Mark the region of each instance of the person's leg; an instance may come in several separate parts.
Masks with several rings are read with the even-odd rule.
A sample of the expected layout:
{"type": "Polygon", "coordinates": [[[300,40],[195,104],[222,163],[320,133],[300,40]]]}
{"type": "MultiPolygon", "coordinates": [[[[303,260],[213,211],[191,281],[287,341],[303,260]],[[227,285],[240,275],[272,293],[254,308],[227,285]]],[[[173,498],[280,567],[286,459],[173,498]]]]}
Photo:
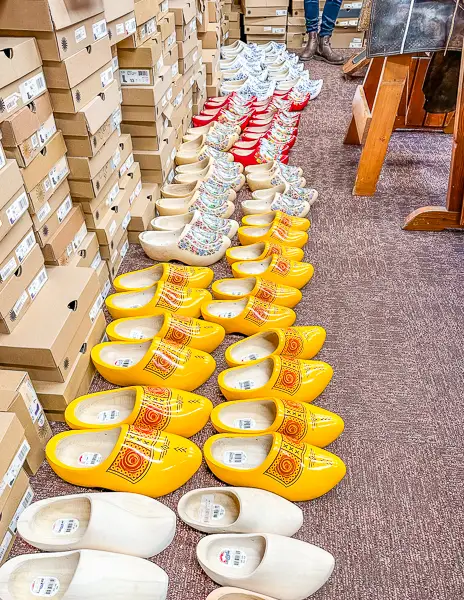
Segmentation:
{"type": "Polygon", "coordinates": [[[330,38],[334,29],[336,20],[338,16],[342,2],[342,0],[326,0],[322,18],[321,26],[319,34],[318,46],[315,58],[332,64],[339,65],[344,63],[344,58],[332,49],[330,43],[330,38]]]}
{"type": "Polygon", "coordinates": [[[317,48],[317,34],[319,22],[319,4],[318,0],[305,0],[304,4],[306,24],[306,29],[308,36],[308,42],[301,55],[301,61],[310,60],[315,55],[317,48]]]}

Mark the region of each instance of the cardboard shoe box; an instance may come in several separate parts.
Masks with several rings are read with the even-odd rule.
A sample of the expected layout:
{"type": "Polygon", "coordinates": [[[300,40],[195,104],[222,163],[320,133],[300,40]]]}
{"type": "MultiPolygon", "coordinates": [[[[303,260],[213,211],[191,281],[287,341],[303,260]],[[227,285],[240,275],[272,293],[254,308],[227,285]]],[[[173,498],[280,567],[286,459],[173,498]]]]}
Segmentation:
{"type": "Polygon", "coordinates": [[[67,200],[65,200],[65,206],[68,211],[67,215],[52,235],[48,237],[43,245],[42,250],[45,260],[47,264],[63,266],[67,264],[88,231],[82,228],[85,224],[83,212],[79,205],[71,205],[70,209],[66,206],[67,200]]]}
{"type": "Polygon", "coordinates": [[[134,9],[135,16],[137,25],[141,25],[145,23],[150,19],[157,16],[159,13],[159,0],[135,0],[134,9]]]}
{"type": "Polygon", "coordinates": [[[139,243],[138,236],[139,233],[151,229],[151,222],[155,217],[155,204],[160,195],[159,186],[156,184],[144,183],[141,192],[132,205],[131,210],[131,220],[128,227],[129,237],[129,241],[132,243],[139,243]]]}
{"type": "Polygon", "coordinates": [[[3,288],[4,284],[11,278],[36,244],[34,233],[32,229],[32,221],[27,211],[19,220],[16,225],[0,243],[0,293],[3,288]]]}
{"type": "MultiPolygon", "coordinates": [[[[88,27],[87,20],[96,17],[95,22],[103,19],[103,5],[102,0],[93,0],[89,2],[63,2],[63,0],[43,0],[39,2],[35,0],[3,0],[0,4],[0,21],[2,29],[15,31],[23,35],[27,31],[54,34],[56,38],[56,43],[60,48],[63,54],[59,56],[54,55],[54,60],[60,60],[73,52],[74,48],[73,44],[88,43],[88,39],[98,34],[99,29],[88,27]],[[61,43],[64,38],[65,43],[61,43]]],[[[40,49],[44,60],[50,58],[43,44],[40,49]]],[[[41,37],[39,33],[39,46],[41,37]]]]}
{"type": "MultiPolygon", "coordinates": [[[[99,293],[98,280],[93,269],[72,267],[62,268],[57,267],[48,269],[49,281],[15,331],[10,336],[0,335],[0,363],[4,368],[28,371],[32,379],[63,381],[74,358],[69,354],[68,349],[85,318],[89,323],[95,320],[91,314],[95,299],[99,293]]],[[[78,351],[81,345],[75,343],[78,351]]],[[[85,331],[81,343],[85,337],[85,331]]]]}
{"type": "Polygon", "coordinates": [[[153,86],[156,82],[158,76],[163,76],[168,69],[163,67],[163,60],[161,50],[160,38],[157,36],[138,48],[134,49],[121,49],[118,54],[120,81],[122,86],[132,86],[149,85],[153,86]]]}
{"type": "Polygon", "coordinates": [[[42,254],[38,245],[35,245],[23,262],[5,284],[0,293],[0,333],[5,334],[9,334],[15,330],[42,289],[47,281],[47,274],[44,264],[44,259],[42,254]]]}
{"type": "Polygon", "coordinates": [[[0,106],[4,108],[0,113],[0,123],[46,91],[45,80],[41,66],[42,61],[34,38],[18,38],[6,37],[0,39],[0,106]]]}
{"type": "Polygon", "coordinates": [[[26,460],[25,467],[30,475],[35,474],[45,458],[45,446],[52,436],[52,432],[49,424],[37,395],[27,372],[19,371],[0,370],[0,412],[12,413],[16,415],[25,431],[25,436],[30,448],[26,460]]]}
{"type": "Polygon", "coordinates": [[[100,261],[95,259],[99,253],[99,246],[97,237],[94,232],[88,232],[81,244],[77,249],[68,266],[93,268],[94,270],[98,268],[100,261]]]}
{"type": "Polygon", "coordinates": [[[106,261],[108,268],[111,280],[114,281],[120,269],[122,263],[129,249],[129,244],[128,237],[126,232],[123,237],[120,241],[118,245],[117,249],[114,250],[110,260],[106,261]]]}
{"type": "Polygon", "coordinates": [[[117,82],[113,81],[104,92],[100,93],[96,97],[74,114],[57,113],[55,116],[57,125],[64,135],[68,151],[68,156],[92,157],[97,153],[110,136],[113,131],[119,127],[121,120],[119,91],[117,82]]]}
{"type": "Polygon", "coordinates": [[[110,22],[130,12],[134,12],[134,0],[103,0],[104,9],[106,21],[110,22]]]}
{"type": "Polygon", "coordinates": [[[92,379],[95,373],[95,368],[92,362],[90,353],[93,346],[107,339],[105,334],[106,322],[102,311],[98,310],[91,328],[81,347],[77,358],[69,367],[65,381],[61,383],[33,380],[33,384],[46,415],[52,421],[64,421],[64,411],[69,403],[79,396],[87,393],[90,387],[92,379]]]}
{"type": "Polygon", "coordinates": [[[68,215],[72,208],[72,201],[68,182],[65,180],[57,189],[50,199],[32,216],[33,225],[37,240],[42,248],[55,233],[68,215]]]}
{"type": "Polygon", "coordinates": [[[157,30],[156,18],[152,17],[146,22],[142,24],[137,26],[136,32],[126,38],[118,43],[118,48],[123,48],[134,49],[139,47],[147,41],[149,40],[156,34],[157,30]]]}
{"type": "Polygon", "coordinates": [[[1,128],[3,143],[7,157],[16,159],[21,167],[25,167],[31,162],[48,141],[56,132],[56,125],[53,116],[53,111],[48,91],[40,96],[2,123],[1,128]]]}
{"type": "Polygon", "coordinates": [[[8,413],[0,412],[0,447],[2,450],[0,453],[0,511],[3,512],[12,491],[12,489],[20,474],[30,449],[30,447],[25,437],[24,429],[16,415],[12,413],[8,413]]]}
{"type": "Polygon", "coordinates": [[[22,513],[31,503],[34,495],[32,488],[29,483],[29,478],[25,471],[21,469],[17,478],[12,487],[10,495],[1,513],[0,528],[0,565],[4,563],[7,559],[14,543],[17,533],[17,523],[22,513]]]}
{"type": "Polygon", "coordinates": [[[127,38],[135,34],[137,29],[135,15],[133,11],[129,12],[109,22],[108,23],[108,33],[112,48],[127,38]]]}

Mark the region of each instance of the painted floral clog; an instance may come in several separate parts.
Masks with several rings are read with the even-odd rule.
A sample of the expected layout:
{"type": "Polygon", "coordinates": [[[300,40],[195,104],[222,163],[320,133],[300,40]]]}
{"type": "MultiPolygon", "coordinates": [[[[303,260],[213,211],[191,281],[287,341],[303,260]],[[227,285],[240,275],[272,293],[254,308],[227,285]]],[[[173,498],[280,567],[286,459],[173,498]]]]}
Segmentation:
{"type": "Polygon", "coordinates": [[[292,229],[300,231],[307,231],[310,227],[310,220],[303,218],[290,216],[279,210],[276,210],[261,214],[255,215],[249,215],[242,218],[242,224],[245,226],[258,226],[256,227],[268,226],[274,224],[279,224],[292,229]]]}
{"type": "Polygon", "coordinates": [[[276,242],[259,242],[246,246],[237,246],[229,248],[226,252],[226,260],[231,265],[236,262],[251,261],[261,261],[271,256],[275,255],[284,257],[290,260],[301,261],[304,255],[304,251],[299,248],[284,246],[276,242]]]}
{"type": "Polygon", "coordinates": [[[258,227],[250,226],[243,226],[238,229],[238,236],[239,240],[242,245],[247,245],[265,241],[276,241],[283,245],[301,248],[308,242],[308,234],[303,231],[296,230],[280,223],[272,223],[271,225],[258,227]]]}
{"type": "Polygon", "coordinates": [[[304,287],[311,279],[314,273],[314,269],[313,264],[295,261],[278,255],[274,255],[259,261],[248,261],[236,262],[232,264],[232,271],[235,278],[247,278],[251,276],[258,276],[277,284],[283,284],[300,289],[304,287]]]}

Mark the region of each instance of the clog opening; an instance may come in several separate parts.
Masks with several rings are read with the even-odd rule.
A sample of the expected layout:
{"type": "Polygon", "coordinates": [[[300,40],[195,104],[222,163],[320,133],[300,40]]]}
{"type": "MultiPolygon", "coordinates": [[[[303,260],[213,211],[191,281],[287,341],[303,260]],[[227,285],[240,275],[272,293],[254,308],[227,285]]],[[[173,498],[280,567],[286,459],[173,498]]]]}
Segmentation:
{"type": "Polygon", "coordinates": [[[107,426],[120,424],[126,420],[132,412],[134,408],[136,400],[136,390],[131,387],[126,389],[116,389],[106,393],[87,397],[78,403],[74,413],[76,418],[83,423],[91,425],[107,426]]]}
{"type": "Polygon", "coordinates": [[[129,289],[134,289],[148,287],[158,282],[161,278],[163,273],[163,269],[162,265],[156,265],[154,267],[122,275],[119,280],[120,285],[129,289]]]}
{"type": "Polygon", "coordinates": [[[208,304],[206,308],[209,313],[214,316],[220,318],[228,319],[232,319],[238,316],[245,308],[248,302],[247,297],[242,300],[236,301],[219,301],[208,304]]]}
{"type": "Polygon", "coordinates": [[[58,441],[56,447],[56,459],[67,467],[75,469],[94,469],[109,457],[115,446],[120,435],[121,428],[119,428],[97,431],[87,431],[75,433],[65,436],[58,441]]]}
{"type": "Polygon", "coordinates": [[[236,536],[231,534],[227,536],[227,540],[220,537],[211,539],[206,549],[205,561],[208,567],[213,571],[221,575],[230,579],[237,579],[237,586],[242,578],[251,575],[262,562],[266,548],[266,542],[263,536],[258,534],[251,536],[236,536]]]}
{"type": "Polygon", "coordinates": [[[155,288],[151,288],[141,292],[127,293],[116,294],[111,297],[111,301],[114,306],[118,308],[129,309],[134,309],[141,308],[145,306],[152,300],[156,293],[157,289],[155,288]]]}
{"type": "Polygon", "coordinates": [[[213,527],[227,527],[235,523],[240,513],[240,503],[235,494],[227,491],[217,488],[214,490],[200,490],[190,494],[182,508],[187,520],[196,523],[203,525],[207,524],[213,527]]]}
{"type": "Polygon", "coordinates": [[[272,354],[277,348],[279,344],[279,337],[275,332],[269,331],[267,332],[263,332],[242,340],[230,347],[229,351],[234,361],[238,363],[243,362],[249,362],[266,358],[272,354]]]}
{"type": "Polygon", "coordinates": [[[19,565],[10,576],[8,583],[8,589],[12,598],[20,600],[26,600],[36,597],[49,597],[53,596],[55,600],[60,600],[65,597],[69,587],[73,579],[80,560],[80,551],[62,556],[49,557],[45,554],[33,556],[19,565]],[[53,576],[48,576],[47,573],[53,573],[53,576]]]}
{"type": "MultiPolygon", "coordinates": [[[[188,208],[188,204],[192,198],[191,194],[184,197],[178,198],[161,198],[157,201],[157,205],[162,208],[168,212],[178,213],[179,211],[183,213],[187,212],[188,208]]],[[[147,233],[163,233],[161,232],[144,232],[147,233]]]]}
{"type": "Polygon", "coordinates": [[[277,412],[274,401],[265,399],[249,402],[241,401],[237,403],[224,403],[220,405],[220,411],[218,411],[218,417],[221,423],[226,427],[230,429],[238,429],[248,433],[259,433],[268,429],[275,421],[277,412]]]}
{"type": "Polygon", "coordinates": [[[125,319],[115,324],[114,329],[115,333],[126,339],[142,340],[143,339],[151,339],[158,334],[165,320],[165,315],[158,315],[156,316],[139,318],[135,319],[125,319]]]}
{"type": "Polygon", "coordinates": [[[242,203],[242,208],[258,212],[265,212],[271,209],[271,201],[255,200],[247,200],[242,203]]]}
{"type": "MultiPolygon", "coordinates": [[[[161,247],[168,246],[173,244],[177,244],[181,230],[181,229],[173,231],[146,231],[140,234],[139,239],[144,243],[150,246],[155,247],[161,247]]],[[[176,199],[168,199],[168,203],[169,207],[174,207],[177,201],[176,199]]],[[[181,203],[183,206],[183,201],[181,203]]]]}
{"type": "Polygon", "coordinates": [[[177,198],[184,197],[192,194],[195,190],[197,186],[198,182],[194,181],[194,182],[178,184],[169,184],[165,186],[162,190],[162,195],[166,197],[170,197],[171,195],[177,198]]]}
{"type": "Polygon", "coordinates": [[[248,366],[239,367],[229,370],[224,373],[224,385],[231,389],[245,391],[261,388],[268,383],[272,375],[274,365],[272,359],[267,359],[267,360],[252,364],[248,366]]]}
{"type": "Polygon", "coordinates": [[[266,226],[272,223],[274,219],[274,215],[273,213],[269,213],[269,214],[249,216],[247,218],[247,225],[256,226],[266,226]]]}
{"type": "Polygon", "coordinates": [[[239,269],[244,273],[255,275],[261,274],[265,272],[269,267],[272,260],[272,255],[262,261],[253,261],[241,263],[239,269]]]}
{"type": "Polygon", "coordinates": [[[108,367],[113,368],[121,368],[126,369],[132,367],[142,360],[150,348],[152,342],[150,341],[139,344],[122,343],[118,342],[105,345],[100,349],[99,360],[108,367]]]}
{"type": "Polygon", "coordinates": [[[257,244],[245,246],[237,246],[231,249],[229,253],[230,257],[235,259],[242,260],[252,260],[260,257],[265,249],[265,243],[257,243],[257,244]]]}
{"type": "Polygon", "coordinates": [[[224,294],[235,296],[241,296],[249,294],[254,288],[256,284],[256,278],[245,278],[243,279],[226,279],[216,284],[217,290],[224,294]]]}
{"type": "MultiPolygon", "coordinates": [[[[69,547],[69,545],[79,542],[86,533],[91,514],[91,502],[86,496],[78,496],[70,498],[64,497],[43,506],[37,510],[28,524],[27,531],[27,537],[33,544],[34,540],[42,545],[49,545],[69,547]]],[[[24,524],[21,529],[23,531],[24,524]]]]}
{"type": "Polygon", "coordinates": [[[186,213],[182,215],[167,216],[165,217],[157,217],[151,221],[151,226],[155,228],[159,228],[166,231],[172,231],[177,230],[182,228],[186,225],[190,223],[193,217],[193,213],[186,213]]]}

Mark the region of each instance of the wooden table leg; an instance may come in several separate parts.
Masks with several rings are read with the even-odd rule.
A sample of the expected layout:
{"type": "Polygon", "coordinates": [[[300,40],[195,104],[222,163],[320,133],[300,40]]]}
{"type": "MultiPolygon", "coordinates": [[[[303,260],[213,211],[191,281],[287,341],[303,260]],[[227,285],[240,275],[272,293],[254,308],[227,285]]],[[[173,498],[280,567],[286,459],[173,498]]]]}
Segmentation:
{"type": "Polygon", "coordinates": [[[454,124],[453,145],[446,207],[430,206],[420,208],[409,214],[403,226],[404,230],[441,231],[448,228],[464,228],[464,88],[464,52],[463,50],[461,61],[458,92],[454,124]]]}
{"type": "Polygon", "coordinates": [[[406,80],[411,57],[408,55],[386,57],[373,107],[372,119],[366,141],[361,156],[353,192],[354,195],[369,196],[374,195],[389,143],[406,80]]]}

